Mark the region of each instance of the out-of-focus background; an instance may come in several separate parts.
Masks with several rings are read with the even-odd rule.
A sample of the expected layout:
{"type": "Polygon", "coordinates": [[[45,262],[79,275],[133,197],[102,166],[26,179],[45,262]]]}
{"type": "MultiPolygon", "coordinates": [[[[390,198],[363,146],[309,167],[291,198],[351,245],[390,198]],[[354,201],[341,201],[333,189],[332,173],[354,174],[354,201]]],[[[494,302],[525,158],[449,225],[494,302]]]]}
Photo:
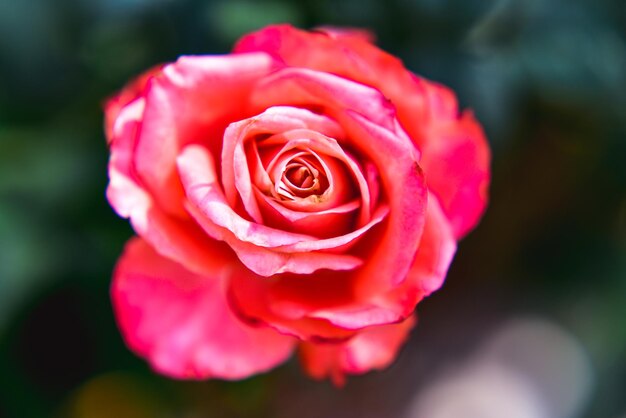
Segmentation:
{"type": "Polygon", "coordinates": [[[622,0],[299,0],[1,0],[0,5],[0,417],[140,418],[145,417],[411,418],[525,418],[626,417],[626,6],[622,0]],[[306,28],[324,24],[356,26],[374,30],[380,46],[403,59],[409,69],[454,88],[464,107],[471,106],[486,129],[493,151],[491,204],[480,226],[462,242],[444,287],[418,306],[419,323],[395,364],[388,370],[350,379],[343,390],[305,378],[294,359],[273,372],[241,382],[177,382],[157,376],[125,348],[116,329],[107,293],[112,269],[131,230],[127,222],[118,218],[105,201],[107,150],[102,131],[101,102],[137,73],[182,54],[226,53],[241,34],[273,22],[288,22],[306,28]]]}

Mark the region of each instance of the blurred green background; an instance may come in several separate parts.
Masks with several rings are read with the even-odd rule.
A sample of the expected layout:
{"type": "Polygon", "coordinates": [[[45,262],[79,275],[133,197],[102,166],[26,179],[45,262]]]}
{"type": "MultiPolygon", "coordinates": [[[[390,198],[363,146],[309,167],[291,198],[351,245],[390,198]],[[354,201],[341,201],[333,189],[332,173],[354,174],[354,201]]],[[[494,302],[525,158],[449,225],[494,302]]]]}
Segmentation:
{"type": "Polygon", "coordinates": [[[341,0],[261,1],[245,0],[1,0],[0,5],[0,417],[119,417],[341,417],[527,417],[531,418],[626,417],[626,7],[621,0],[341,0]],[[485,128],[493,150],[491,204],[480,226],[462,242],[444,288],[418,306],[420,320],[405,349],[390,369],[351,379],[343,390],[305,378],[294,359],[273,372],[241,382],[176,382],[154,375],[143,362],[127,351],[116,329],[107,293],[112,269],[132,229],[112,212],[105,199],[107,151],[102,130],[102,102],[135,74],[182,54],[226,53],[241,34],[273,22],[288,22],[306,28],[322,25],[346,25],[373,29],[382,48],[402,58],[410,70],[453,87],[464,107],[472,107],[485,128]]]}

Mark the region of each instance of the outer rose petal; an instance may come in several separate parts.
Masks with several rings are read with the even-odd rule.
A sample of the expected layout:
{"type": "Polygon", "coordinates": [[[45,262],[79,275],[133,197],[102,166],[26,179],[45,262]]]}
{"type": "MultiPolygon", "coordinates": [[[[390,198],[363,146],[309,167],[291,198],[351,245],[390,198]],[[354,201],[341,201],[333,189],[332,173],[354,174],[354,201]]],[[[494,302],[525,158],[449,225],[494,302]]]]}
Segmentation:
{"type": "Polygon", "coordinates": [[[201,142],[210,145],[213,153],[219,155],[223,130],[228,122],[248,116],[247,98],[256,81],[274,70],[275,61],[265,53],[251,53],[226,56],[185,56],[164,67],[159,77],[154,77],[146,87],[145,98],[145,109],[133,159],[136,171],[145,186],[155,197],[161,207],[178,216],[186,216],[183,206],[184,194],[176,173],[176,157],[185,144],[201,142]]]}
{"type": "Polygon", "coordinates": [[[417,254],[410,271],[407,281],[413,281],[419,284],[420,290],[427,296],[441,287],[446,276],[447,272],[456,250],[456,242],[452,228],[436,199],[430,195],[426,224],[417,254]]]}
{"type": "Polygon", "coordinates": [[[489,169],[490,153],[483,131],[471,112],[464,112],[460,118],[448,121],[443,121],[431,127],[427,137],[433,139],[424,141],[421,146],[423,158],[421,162],[428,179],[429,187],[438,198],[445,213],[449,219],[456,237],[462,237],[474,227],[484,212],[488,198],[488,187],[490,179],[489,169]]]}
{"type": "Polygon", "coordinates": [[[111,293],[118,323],[128,345],[138,354],[146,358],[156,370],[171,377],[200,379],[212,377],[227,379],[240,379],[272,368],[286,360],[291,353],[295,340],[267,328],[253,328],[239,321],[233,314],[227,304],[222,289],[222,283],[227,273],[224,269],[211,277],[205,277],[190,272],[180,265],[158,255],[145,241],[135,238],[129,242],[115,270],[111,293]]]}
{"type": "Polygon", "coordinates": [[[265,51],[289,66],[308,68],[340,75],[344,77],[379,89],[395,106],[400,121],[422,153],[423,157],[420,163],[424,166],[438,166],[438,170],[432,173],[426,170],[430,188],[441,200],[444,211],[451,221],[457,238],[461,237],[476,225],[487,203],[486,189],[489,182],[489,166],[490,156],[487,143],[480,128],[468,127],[467,118],[478,126],[468,114],[459,119],[456,98],[449,89],[416,76],[409,72],[399,59],[379,49],[361,36],[343,35],[335,30],[311,32],[302,31],[287,25],[276,25],[242,37],[234,48],[235,52],[265,51]],[[441,123],[457,133],[454,140],[437,128],[441,123]],[[446,173],[455,173],[451,178],[446,173]]]}
{"type": "Polygon", "coordinates": [[[456,249],[456,242],[450,223],[443,213],[435,197],[430,196],[426,217],[426,222],[419,248],[406,280],[399,286],[379,289],[380,293],[371,299],[370,304],[354,300],[354,283],[345,275],[332,275],[328,273],[328,277],[322,278],[318,276],[313,284],[295,277],[281,278],[270,283],[251,279],[244,280],[240,275],[232,283],[236,288],[231,290],[239,312],[248,310],[249,315],[259,318],[265,318],[268,323],[281,320],[276,316],[293,320],[282,324],[281,331],[302,337],[319,336],[331,340],[334,332],[343,337],[337,330],[363,330],[374,325],[396,322],[410,315],[419,301],[439,288],[443,283],[456,249]],[[301,331],[302,325],[298,320],[303,318],[324,319],[337,328],[324,334],[312,334],[301,331]],[[327,289],[331,289],[335,299],[331,298],[327,289]]]}
{"type": "Polygon", "coordinates": [[[379,306],[383,306],[393,310],[403,317],[410,315],[419,301],[439,288],[443,283],[456,249],[456,241],[450,224],[434,196],[430,195],[427,211],[426,222],[419,248],[406,280],[399,286],[386,293],[382,293],[375,301],[379,306]]]}
{"type": "Polygon", "coordinates": [[[398,351],[408,337],[408,333],[415,323],[415,318],[411,317],[401,323],[374,327],[361,332],[347,342],[336,344],[304,342],[300,346],[300,359],[304,369],[312,377],[318,379],[330,377],[336,386],[341,386],[345,384],[346,374],[361,374],[374,369],[383,369],[389,366],[396,357],[398,351]]]}
{"type": "Polygon", "coordinates": [[[145,72],[132,81],[118,94],[106,100],[104,107],[105,109],[105,133],[108,143],[113,142],[113,127],[122,109],[128,104],[143,94],[145,88],[149,80],[160,73],[162,65],[158,65],[145,72]]]}
{"type": "MultiPolygon", "coordinates": [[[[239,284],[240,293],[250,292],[244,304],[249,310],[256,304],[284,317],[296,320],[304,317],[324,319],[339,329],[350,330],[361,329],[373,325],[396,322],[410,315],[419,301],[436,290],[442,285],[456,249],[456,241],[449,223],[435,198],[430,196],[426,217],[426,222],[419,248],[406,280],[400,286],[384,289],[380,287],[380,294],[375,296],[369,304],[355,301],[352,291],[354,284],[345,276],[331,276],[323,282],[318,278],[315,286],[296,278],[280,279],[271,284],[250,282],[244,282],[239,276],[232,284],[239,284]],[[334,296],[343,295],[333,301],[325,290],[332,287],[334,296]],[[252,287],[268,286],[255,294],[252,287]]],[[[298,322],[287,325],[286,329],[298,329],[298,322]]]]}
{"type": "Polygon", "coordinates": [[[334,325],[325,319],[309,318],[304,315],[321,306],[325,307],[344,306],[354,301],[353,293],[348,275],[343,272],[327,269],[321,270],[310,276],[303,276],[290,274],[280,275],[265,279],[243,269],[233,274],[228,293],[230,304],[240,317],[253,323],[264,323],[278,330],[282,333],[295,336],[302,340],[331,341],[342,341],[354,335],[354,331],[334,325]],[[303,298],[298,300],[291,296],[303,298]],[[308,295],[308,299],[303,299],[308,295]]]}
{"type": "Polygon", "coordinates": [[[111,129],[111,157],[109,163],[109,174],[110,180],[107,190],[107,197],[111,205],[120,216],[129,218],[136,232],[150,243],[159,253],[184,265],[195,272],[213,272],[222,265],[216,261],[228,256],[229,252],[225,245],[207,237],[198,226],[186,219],[175,218],[167,215],[153,200],[152,196],[142,188],[141,182],[137,179],[132,166],[132,160],[145,102],[143,98],[138,98],[120,109],[115,122],[111,129]]]}
{"type": "Polygon", "coordinates": [[[374,43],[376,40],[376,34],[366,29],[347,27],[322,26],[314,29],[314,31],[324,33],[334,38],[340,39],[354,38],[370,43],[374,43]]]}

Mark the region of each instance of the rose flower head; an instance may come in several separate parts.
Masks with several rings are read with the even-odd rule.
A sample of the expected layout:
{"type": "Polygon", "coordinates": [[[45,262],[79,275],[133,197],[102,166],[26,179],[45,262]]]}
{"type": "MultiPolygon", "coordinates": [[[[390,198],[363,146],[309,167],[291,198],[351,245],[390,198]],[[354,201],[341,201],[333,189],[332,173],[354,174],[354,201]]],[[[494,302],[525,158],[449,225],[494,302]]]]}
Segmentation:
{"type": "Polygon", "coordinates": [[[387,367],[394,359],[415,322],[414,311],[418,302],[441,286],[459,240],[478,223],[487,202],[490,154],[482,129],[470,111],[460,111],[453,91],[409,72],[398,59],[375,47],[366,31],[328,28],[308,32],[277,24],[242,37],[230,55],[185,56],[144,73],[106,103],[106,134],[110,149],[108,200],[119,216],[129,218],[137,235],[128,242],[114,272],[111,293],[117,322],[127,345],[159,372],[175,378],[206,379],[242,379],[282,364],[296,350],[306,373],[315,378],[330,378],[340,386],[348,375],[387,367]]]}

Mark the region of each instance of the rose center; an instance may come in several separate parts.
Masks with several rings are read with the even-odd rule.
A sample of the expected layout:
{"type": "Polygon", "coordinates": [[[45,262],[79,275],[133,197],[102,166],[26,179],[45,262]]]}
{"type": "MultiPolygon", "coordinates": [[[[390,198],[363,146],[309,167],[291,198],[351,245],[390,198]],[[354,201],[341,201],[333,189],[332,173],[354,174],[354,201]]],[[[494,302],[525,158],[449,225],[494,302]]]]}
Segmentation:
{"type": "Polygon", "coordinates": [[[304,166],[300,166],[296,164],[288,166],[284,176],[288,182],[296,188],[307,189],[311,188],[320,183],[317,178],[318,173],[311,171],[308,167],[304,166]]]}
{"type": "Polygon", "coordinates": [[[309,156],[297,156],[289,161],[285,166],[282,172],[280,180],[277,185],[277,191],[280,196],[289,200],[293,200],[297,198],[304,198],[314,195],[321,195],[328,187],[328,181],[324,170],[316,159],[309,156]]]}

